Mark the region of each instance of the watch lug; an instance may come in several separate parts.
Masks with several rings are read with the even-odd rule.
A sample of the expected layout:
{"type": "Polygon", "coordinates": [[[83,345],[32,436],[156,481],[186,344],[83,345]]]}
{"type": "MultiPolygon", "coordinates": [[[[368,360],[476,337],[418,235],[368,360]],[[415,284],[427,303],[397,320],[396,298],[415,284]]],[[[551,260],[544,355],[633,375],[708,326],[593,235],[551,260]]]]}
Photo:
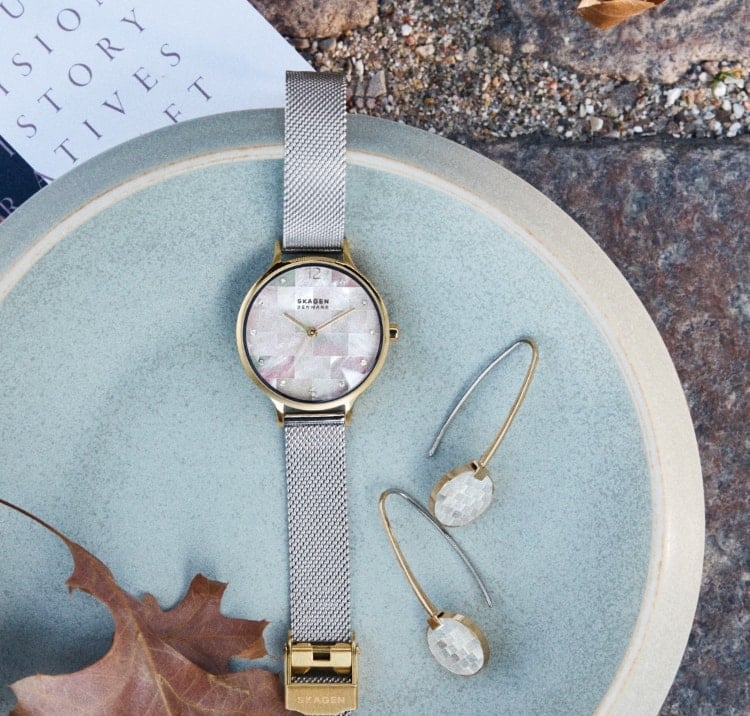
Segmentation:
{"type": "Polygon", "coordinates": [[[282,262],[282,248],[280,240],[276,240],[274,245],[273,258],[272,256],[271,266],[274,266],[282,262]]]}
{"type": "Polygon", "coordinates": [[[277,420],[277,424],[282,428],[284,424],[285,412],[285,407],[283,403],[277,400],[271,399],[272,404],[273,403],[276,414],[277,420]]]}
{"type": "Polygon", "coordinates": [[[357,268],[355,263],[352,257],[351,253],[348,239],[344,238],[342,245],[342,261],[352,267],[357,268]]]}

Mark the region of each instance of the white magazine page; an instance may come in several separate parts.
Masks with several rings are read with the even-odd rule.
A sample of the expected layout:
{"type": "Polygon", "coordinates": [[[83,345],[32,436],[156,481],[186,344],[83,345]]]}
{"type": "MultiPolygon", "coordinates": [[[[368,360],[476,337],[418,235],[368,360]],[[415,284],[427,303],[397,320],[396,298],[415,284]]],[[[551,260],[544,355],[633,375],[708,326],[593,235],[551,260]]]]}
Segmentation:
{"type": "Polygon", "coordinates": [[[311,67],[246,0],[214,0],[210,3],[193,0],[160,0],[156,2],[105,0],[81,0],[62,2],[23,0],[1,0],[0,15],[0,133],[38,173],[49,179],[57,178],[86,159],[114,145],[160,127],[193,118],[233,110],[284,106],[284,74],[287,69],[305,70],[311,67]]]}

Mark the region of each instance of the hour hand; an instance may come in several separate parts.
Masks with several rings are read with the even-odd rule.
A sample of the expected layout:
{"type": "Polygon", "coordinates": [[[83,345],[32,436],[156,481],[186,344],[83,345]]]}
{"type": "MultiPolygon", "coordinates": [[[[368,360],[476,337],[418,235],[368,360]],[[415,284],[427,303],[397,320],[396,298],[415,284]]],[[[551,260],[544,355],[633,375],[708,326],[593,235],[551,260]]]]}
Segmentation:
{"type": "Polygon", "coordinates": [[[291,321],[303,329],[308,336],[312,336],[316,335],[317,331],[315,328],[307,326],[297,319],[294,316],[287,312],[286,311],[283,315],[291,321]]]}

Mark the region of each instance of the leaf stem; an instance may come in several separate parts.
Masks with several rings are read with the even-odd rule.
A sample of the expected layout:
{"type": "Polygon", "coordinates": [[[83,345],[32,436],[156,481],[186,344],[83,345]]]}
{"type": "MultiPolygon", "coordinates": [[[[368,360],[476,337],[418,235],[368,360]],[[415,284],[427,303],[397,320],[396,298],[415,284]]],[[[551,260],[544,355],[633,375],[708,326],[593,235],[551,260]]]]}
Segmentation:
{"type": "Polygon", "coordinates": [[[67,544],[71,542],[65,535],[40,518],[28,511],[4,499],[0,498],[0,504],[12,509],[29,518],[40,525],[45,528],[58,537],[67,544]]]}

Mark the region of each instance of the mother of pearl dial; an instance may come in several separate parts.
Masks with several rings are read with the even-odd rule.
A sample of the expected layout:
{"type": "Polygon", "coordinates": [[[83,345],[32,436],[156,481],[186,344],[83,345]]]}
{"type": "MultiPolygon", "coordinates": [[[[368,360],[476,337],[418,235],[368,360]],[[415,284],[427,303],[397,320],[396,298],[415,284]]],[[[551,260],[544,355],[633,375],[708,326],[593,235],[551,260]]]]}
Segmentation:
{"type": "Polygon", "coordinates": [[[276,274],[256,290],[247,310],[244,327],[244,340],[246,355],[253,370],[261,381],[277,393],[294,400],[315,403],[337,400],[356,389],[366,378],[374,367],[383,344],[383,326],[380,313],[371,294],[355,276],[341,269],[322,264],[305,263],[276,274]]]}

